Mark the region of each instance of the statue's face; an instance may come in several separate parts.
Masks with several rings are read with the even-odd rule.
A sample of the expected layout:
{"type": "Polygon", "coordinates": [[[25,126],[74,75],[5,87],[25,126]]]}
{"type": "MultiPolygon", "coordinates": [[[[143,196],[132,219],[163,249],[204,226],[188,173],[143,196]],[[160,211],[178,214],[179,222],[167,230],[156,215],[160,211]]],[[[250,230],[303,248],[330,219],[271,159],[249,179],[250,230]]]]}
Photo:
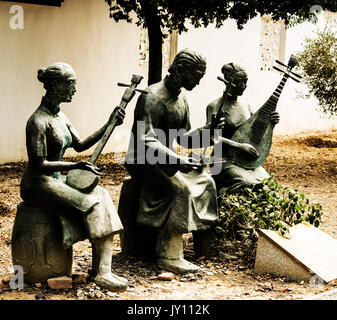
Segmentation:
{"type": "Polygon", "coordinates": [[[247,84],[248,78],[246,73],[242,71],[236,73],[234,83],[235,87],[233,87],[232,92],[235,96],[241,96],[245,90],[247,86],[247,84]]]}
{"type": "Polygon", "coordinates": [[[75,76],[71,76],[59,82],[57,86],[57,94],[61,102],[71,102],[72,100],[72,98],[76,91],[76,83],[77,81],[75,76]]]}
{"type": "Polygon", "coordinates": [[[196,86],[197,86],[204,75],[205,74],[205,70],[202,68],[196,68],[191,67],[184,69],[181,73],[181,86],[187,90],[190,91],[196,86]]]}

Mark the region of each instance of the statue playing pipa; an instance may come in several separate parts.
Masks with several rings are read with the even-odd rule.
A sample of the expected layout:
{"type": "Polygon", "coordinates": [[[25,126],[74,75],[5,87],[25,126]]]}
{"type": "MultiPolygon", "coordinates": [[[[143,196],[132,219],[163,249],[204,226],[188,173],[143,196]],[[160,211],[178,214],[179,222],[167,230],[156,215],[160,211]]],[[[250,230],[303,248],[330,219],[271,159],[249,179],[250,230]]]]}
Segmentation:
{"type": "Polygon", "coordinates": [[[273,131],[275,126],[279,121],[279,115],[276,110],[278,101],[287,80],[290,78],[297,82],[301,76],[291,70],[297,65],[297,58],[292,55],[287,65],[277,60],[277,63],[286,68],[284,71],[275,66],[274,68],[284,74],[280,82],[277,87],[261,108],[254,112],[249,104],[241,98],[247,86],[248,76],[244,68],[236,64],[231,63],[225,64],[222,68],[223,77],[217,78],[226,84],[223,96],[211,102],[207,108],[207,122],[213,121],[216,129],[218,119],[223,118],[225,123],[222,127],[222,137],[241,143],[246,143],[252,146],[256,149],[258,156],[254,157],[248,154],[232,148],[226,148],[223,152],[223,162],[221,172],[213,177],[216,182],[219,193],[234,193],[240,190],[243,186],[258,184],[270,176],[262,166],[268,155],[271,147],[273,131]]]}

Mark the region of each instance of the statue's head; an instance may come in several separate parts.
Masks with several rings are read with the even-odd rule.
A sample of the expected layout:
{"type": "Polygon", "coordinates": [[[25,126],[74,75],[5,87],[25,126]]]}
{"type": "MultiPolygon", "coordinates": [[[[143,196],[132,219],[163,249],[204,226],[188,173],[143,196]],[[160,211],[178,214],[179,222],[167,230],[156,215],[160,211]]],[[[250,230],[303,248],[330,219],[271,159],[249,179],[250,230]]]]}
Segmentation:
{"type": "Polygon", "coordinates": [[[53,97],[62,102],[70,102],[74,93],[77,92],[75,88],[77,79],[75,72],[71,66],[66,63],[58,62],[53,64],[46,68],[42,68],[38,70],[38,80],[43,83],[49,97],[53,97]]]}
{"type": "Polygon", "coordinates": [[[221,70],[225,79],[235,85],[236,86],[232,88],[231,93],[235,96],[241,96],[245,90],[247,86],[248,76],[246,70],[242,67],[236,64],[232,63],[228,63],[223,66],[221,70]]]}
{"type": "Polygon", "coordinates": [[[189,49],[185,49],[177,53],[173,62],[168,70],[170,75],[177,85],[184,88],[189,91],[193,89],[197,85],[198,85],[201,79],[204,75],[206,70],[206,59],[199,54],[189,49]]]}

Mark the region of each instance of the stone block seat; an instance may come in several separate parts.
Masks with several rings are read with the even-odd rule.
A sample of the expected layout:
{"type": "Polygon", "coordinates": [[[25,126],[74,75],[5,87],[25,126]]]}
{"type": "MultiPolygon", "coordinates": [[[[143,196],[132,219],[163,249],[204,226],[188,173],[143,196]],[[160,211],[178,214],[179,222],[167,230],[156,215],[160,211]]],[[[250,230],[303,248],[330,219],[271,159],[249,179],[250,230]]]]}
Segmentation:
{"type": "MultiPolygon", "coordinates": [[[[150,259],[155,258],[155,248],[157,236],[157,233],[155,229],[147,227],[137,223],[137,217],[139,204],[140,186],[134,179],[129,176],[124,178],[119,200],[118,213],[123,225],[124,229],[120,234],[122,252],[129,256],[144,257],[150,259]]],[[[193,243],[196,256],[209,255],[209,250],[214,244],[215,233],[214,229],[203,231],[197,231],[193,232],[193,243]]]]}
{"type": "Polygon", "coordinates": [[[155,247],[157,234],[155,230],[151,228],[138,224],[136,220],[138,211],[140,190],[140,185],[129,176],[124,178],[118,206],[118,214],[122,222],[124,230],[120,233],[121,247],[123,253],[129,256],[145,257],[151,259],[155,257],[155,247]]]}
{"type": "Polygon", "coordinates": [[[31,204],[22,201],[18,206],[13,230],[11,243],[12,247],[12,258],[13,264],[22,266],[24,273],[24,281],[28,283],[45,283],[49,278],[61,276],[71,276],[72,272],[72,244],[78,240],[85,240],[84,231],[82,236],[75,240],[74,234],[71,233],[71,228],[68,228],[67,221],[53,211],[53,208],[44,208],[31,204]],[[63,231],[67,229],[66,233],[63,231]]]}

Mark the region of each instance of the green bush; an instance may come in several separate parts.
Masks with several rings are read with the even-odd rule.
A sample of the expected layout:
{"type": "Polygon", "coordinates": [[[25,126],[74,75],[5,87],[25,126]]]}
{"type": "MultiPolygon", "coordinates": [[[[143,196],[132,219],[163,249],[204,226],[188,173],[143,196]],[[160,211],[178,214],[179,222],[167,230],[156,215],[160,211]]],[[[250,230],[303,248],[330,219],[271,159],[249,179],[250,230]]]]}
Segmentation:
{"type": "Polygon", "coordinates": [[[218,237],[225,240],[246,242],[251,245],[255,243],[257,239],[257,234],[256,229],[261,228],[275,230],[285,237],[289,231],[289,227],[302,222],[307,222],[318,228],[321,221],[322,207],[318,204],[310,205],[309,200],[306,196],[298,191],[279,185],[271,176],[269,179],[265,179],[261,185],[256,185],[251,188],[246,187],[240,193],[232,194],[222,195],[219,202],[220,222],[217,228],[218,237]]]}

